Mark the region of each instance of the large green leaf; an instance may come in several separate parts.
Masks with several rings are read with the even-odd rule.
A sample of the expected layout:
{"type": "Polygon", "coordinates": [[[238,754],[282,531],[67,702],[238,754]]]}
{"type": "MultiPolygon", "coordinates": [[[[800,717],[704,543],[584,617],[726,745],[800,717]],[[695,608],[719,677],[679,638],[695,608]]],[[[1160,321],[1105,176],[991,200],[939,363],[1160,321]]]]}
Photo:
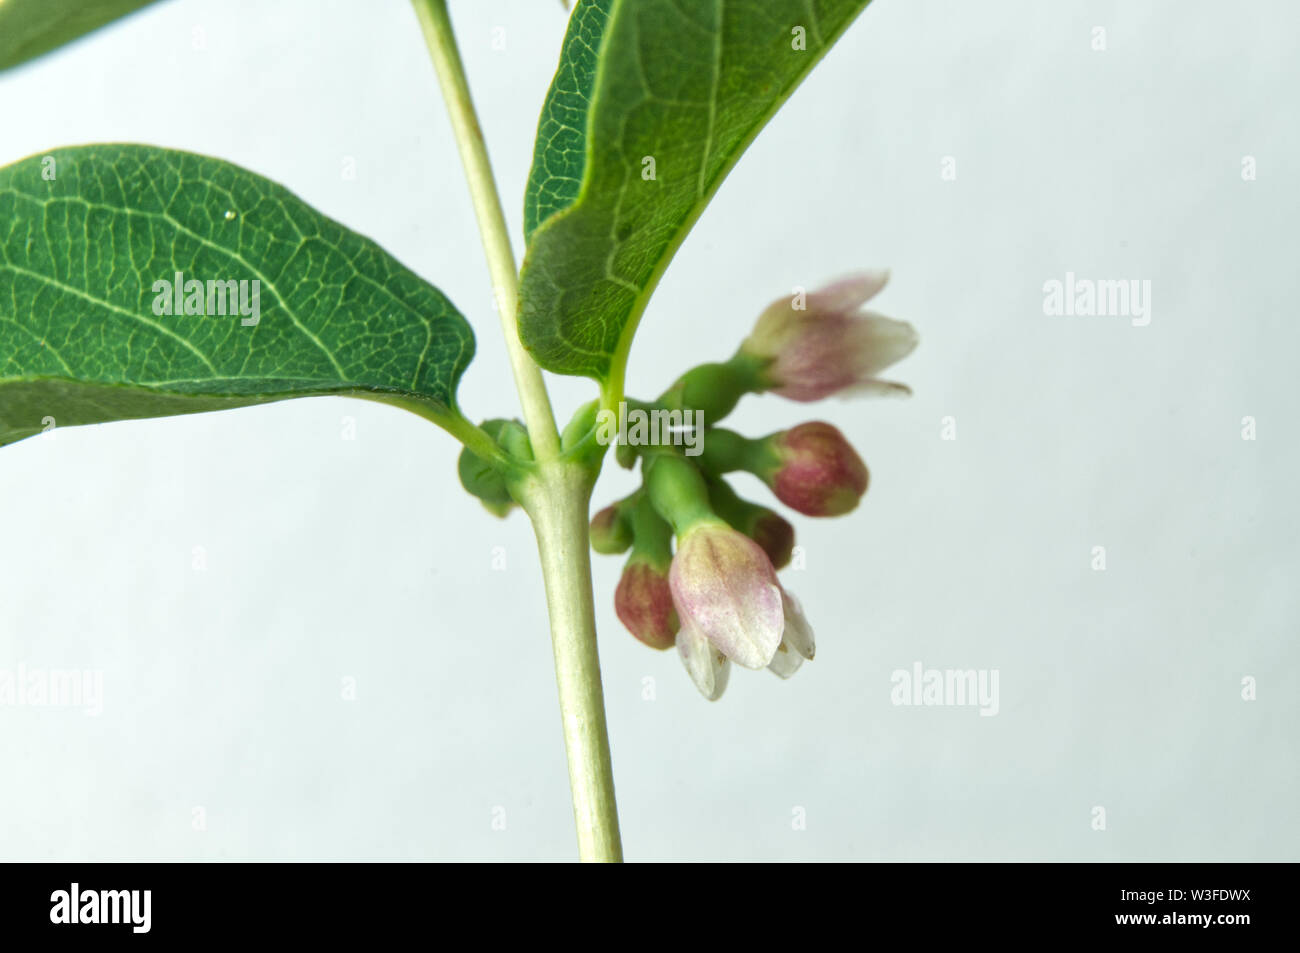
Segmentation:
{"type": "Polygon", "coordinates": [[[38,56],[103,26],[116,19],[152,3],[157,0],[0,0],[0,70],[7,69],[38,56]]]}
{"type": "Polygon", "coordinates": [[[572,14],[564,41],[560,64],[543,106],[538,129],[532,168],[525,192],[524,225],[526,238],[530,239],[537,226],[552,214],[573,204],[579,193],[586,148],[587,115],[598,62],[598,51],[613,0],[582,0],[572,14]]]}
{"type": "Polygon", "coordinates": [[[0,446],[41,431],[50,421],[59,426],[229,408],[309,395],[345,394],[389,401],[441,421],[456,416],[454,390],[475,349],[468,323],[444,296],[373,243],[321,214],[278,185],[239,167],[212,158],[138,145],[96,145],[58,150],[0,169],[0,446]],[[175,295],[161,288],[176,284],[176,274],[203,283],[202,294],[189,297],[206,315],[175,313],[175,295]],[[238,289],[244,281],[246,315],[223,296],[238,289]]]}
{"type": "Polygon", "coordinates": [[[529,245],[521,276],[520,337],[540,365],[553,371],[590,376],[620,388],[630,340],[647,301],[672,256],[728,171],[760,130],[869,0],[582,0],[574,12],[560,65],[543,110],[525,205],[529,245]]]}

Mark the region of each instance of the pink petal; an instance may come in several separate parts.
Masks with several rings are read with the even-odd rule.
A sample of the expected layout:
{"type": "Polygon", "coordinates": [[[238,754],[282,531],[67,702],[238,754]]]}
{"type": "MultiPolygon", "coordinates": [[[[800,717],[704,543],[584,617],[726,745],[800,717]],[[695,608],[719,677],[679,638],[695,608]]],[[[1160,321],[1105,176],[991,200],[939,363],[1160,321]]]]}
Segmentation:
{"type": "Polygon", "coordinates": [[[890,274],[888,269],[862,272],[847,276],[807,295],[806,299],[807,309],[811,312],[850,313],[855,311],[878,293],[887,284],[890,274]]]}
{"type": "Polygon", "coordinates": [[[866,312],[856,320],[846,345],[853,349],[855,369],[859,377],[872,377],[878,372],[908,356],[919,344],[919,336],[914,327],[906,322],[889,318],[873,312],[866,312]]]}

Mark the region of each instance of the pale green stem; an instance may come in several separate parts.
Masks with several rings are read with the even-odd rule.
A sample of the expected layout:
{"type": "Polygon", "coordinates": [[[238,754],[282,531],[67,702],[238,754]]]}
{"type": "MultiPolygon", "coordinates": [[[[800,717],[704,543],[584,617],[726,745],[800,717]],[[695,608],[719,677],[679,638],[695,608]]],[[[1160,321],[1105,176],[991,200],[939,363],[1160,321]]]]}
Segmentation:
{"type": "Polygon", "coordinates": [[[517,389],[535,455],[540,460],[559,456],[559,438],[542,374],[520,343],[517,326],[518,276],[512,246],[483,137],[444,0],[412,0],[444,95],[462,160],[489,267],[495,298],[517,389]]]}
{"type": "Polygon", "coordinates": [[[580,856],[583,861],[620,861],[622,856],[596,639],[588,534],[589,499],[593,474],[578,464],[560,459],[560,441],[541,372],[519,342],[516,317],[518,286],[516,267],[496,187],[444,0],[413,0],[449,109],[479,223],[515,379],[537,465],[517,490],[535,528],[543,571],[580,856]]]}
{"type": "Polygon", "coordinates": [[[587,518],[592,476],[576,464],[554,464],[538,475],[537,484],[525,494],[525,504],[535,529],[543,569],[580,859],[587,861],[621,862],[622,854],[596,637],[587,518]]]}

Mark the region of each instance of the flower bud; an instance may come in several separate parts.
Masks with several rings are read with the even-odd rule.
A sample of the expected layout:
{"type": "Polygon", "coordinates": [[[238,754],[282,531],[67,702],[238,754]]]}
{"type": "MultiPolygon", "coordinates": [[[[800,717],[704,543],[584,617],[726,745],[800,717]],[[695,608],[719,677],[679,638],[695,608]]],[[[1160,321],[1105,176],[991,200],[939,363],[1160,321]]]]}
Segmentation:
{"type": "Polygon", "coordinates": [[[591,519],[589,535],[592,548],[599,553],[612,555],[625,552],[633,543],[633,532],[619,504],[613,504],[599,511],[591,519]]]}
{"type": "MultiPolygon", "coordinates": [[[[492,463],[465,447],[458,457],[457,469],[461,484],[470,493],[479,499],[488,511],[499,517],[506,517],[516,504],[508,488],[505,475],[492,463]]],[[[483,421],[482,429],[494,440],[501,444],[504,436],[522,428],[517,422],[501,419],[483,421]]]]}
{"type": "Polygon", "coordinates": [[[841,391],[857,391],[881,394],[910,394],[906,385],[876,379],[875,374],[910,354],[919,340],[911,325],[869,312],[859,312],[860,307],[882,289],[888,279],[888,272],[871,272],[852,276],[806,296],[805,307],[797,308],[798,300],[778,299],[763,312],[749,337],[742,344],[740,354],[767,362],[758,376],[762,388],[799,402],[815,401],[841,391]]]}
{"type": "Polygon", "coordinates": [[[759,474],[783,503],[806,516],[839,516],[854,510],[867,488],[869,480],[868,468],[838,429],[825,422],[808,422],[768,438],[768,446],[777,460],[776,465],[759,474]]]}
{"type": "Polygon", "coordinates": [[[743,667],[756,669],[768,666],[781,641],[784,617],[780,587],[768,557],[754,541],[715,518],[697,522],[679,534],[677,551],[668,573],[673,599],[683,628],[689,627],[710,642],[720,652],[743,667]]]}
{"type": "Polygon", "coordinates": [[[674,646],[679,627],[678,617],[674,605],[667,572],[639,554],[634,554],[627,563],[615,593],[616,613],[627,629],[640,641],[655,649],[666,649],[674,646]]]}
{"type": "Polygon", "coordinates": [[[792,559],[795,540],[795,531],[793,525],[771,509],[761,508],[762,512],[752,522],[746,532],[764,551],[768,557],[774,569],[780,570],[789,565],[792,559]]]}

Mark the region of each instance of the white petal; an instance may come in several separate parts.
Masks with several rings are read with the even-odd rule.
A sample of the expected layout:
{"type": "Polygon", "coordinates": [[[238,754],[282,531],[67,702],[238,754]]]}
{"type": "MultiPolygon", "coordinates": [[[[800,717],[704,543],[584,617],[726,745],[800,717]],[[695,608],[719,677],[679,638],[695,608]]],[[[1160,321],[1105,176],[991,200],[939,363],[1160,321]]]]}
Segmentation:
{"type": "Polygon", "coordinates": [[[882,380],[872,378],[856,382],[840,391],[840,398],[849,398],[862,396],[895,397],[906,397],[912,394],[911,388],[902,383],[882,380]]]}
{"type": "Polygon", "coordinates": [[[728,680],[730,666],[725,657],[694,629],[685,625],[679,630],[676,640],[676,645],[688,673],[698,689],[707,700],[716,700],[723,694],[728,680]]]}
{"type": "Polygon", "coordinates": [[[801,605],[794,595],[783,590],[782,594],[785,617],[785,626],[781,646],[791,648],[797,655],[810,660],[814,659],[815,643],[813,631],[804,614],[801,605]]]}
{"type": "Polygon", "coordinates": [[[890,274],[888,270],[876,270],[857,273],[841,279],[808,295],[806,299],[807,309],[811,312],[853,312],[877,294],[887,284],[890,274]]]}
{"type": "Polygon", "coordinates": [[[803,658],[783,640],[772,660],[768,667],[773,672],[784,679],[791,677],[801,666],[803,658]]]}
{"type": "Polygon", "coordinates": [[[855,362],[858,373],[863,376],[870,376],[908,356],[919,344],[919,335],[913,326],[906,322],[897,320],[872,312],[865,312],[855,322],[852,346],[859,359],[855,362]]]}

